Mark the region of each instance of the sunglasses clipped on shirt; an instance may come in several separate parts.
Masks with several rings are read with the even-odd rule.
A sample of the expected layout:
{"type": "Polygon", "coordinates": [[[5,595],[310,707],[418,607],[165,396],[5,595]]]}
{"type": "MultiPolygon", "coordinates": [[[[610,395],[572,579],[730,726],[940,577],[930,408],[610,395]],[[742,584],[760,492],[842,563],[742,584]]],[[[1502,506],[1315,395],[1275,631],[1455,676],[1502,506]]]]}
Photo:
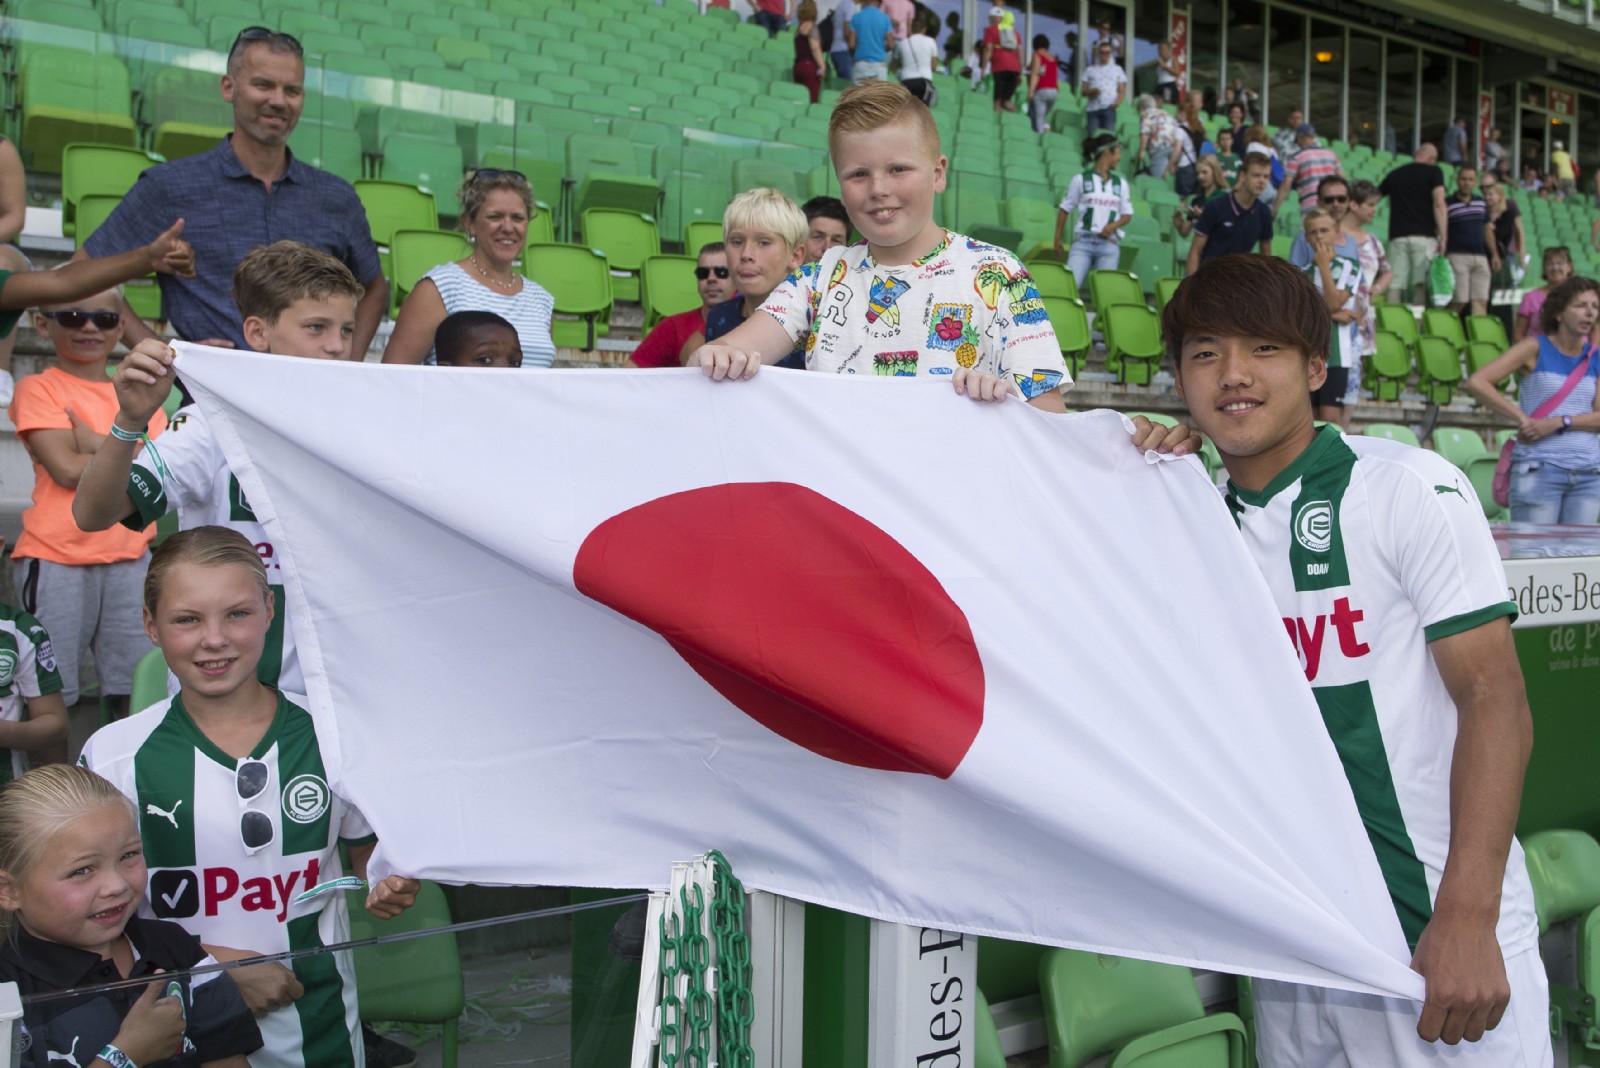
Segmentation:
{"type": "Polygon", "coordinates": [[[697,266],[694,270],[694,274],[697,280],[704,281],[708,279],[711,275],[713,271],[718,279],[726,279],[730,277],[730,268],[724,266],[714,267],[709,267],[697,266]]]}
{"type": "Polygon", "coordinates": [[[240,762],[236,769],[236,790],[241,809],[240,824],[241,843],[248,854],[253,854],[270,845],[275,838],[275,828],[271,815],[248,806],[265,793],[270,779],[270,769],[264,761],[257,759],[247,759],[240,762]]]}
{"type": "Polygon", "coordinates": [[[121,324],[121,313],[108,311],[90,311],[71,309],[51,312],[40,312],[43,316],[55,321],[64,328],[71,330],[81,329],[91,321],[100,331],[109,331],[121,324]]]}

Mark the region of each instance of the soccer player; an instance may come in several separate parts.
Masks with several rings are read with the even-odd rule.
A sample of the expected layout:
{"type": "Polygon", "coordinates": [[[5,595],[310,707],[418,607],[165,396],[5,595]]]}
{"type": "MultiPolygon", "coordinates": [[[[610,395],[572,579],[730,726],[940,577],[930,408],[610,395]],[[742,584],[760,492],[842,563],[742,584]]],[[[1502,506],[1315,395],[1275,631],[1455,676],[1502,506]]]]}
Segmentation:
{"type": "MultiPolygon", "coordinates": [[[[1547,994],[1530,883],[1513,834],[1532,732],[1501,565],[1477,500],[1461,473],[1435,453],[1377,438],[1349,437],[1313,424],[1311,398],[1326,378],[1331,323],[1326,300],[1303,272],[1276,258],[1234,254],[1207,263],[1182,283],[1162,313],[1162,337],[1181,394],[1198,429],[1213,439],[1229,472],[1225,500],[1277,603],[1341,759],[1427,994],[1422,1003],[1259,979],[1255,988],[1259,1059],[1266,1066],[1550,1065],[1547,994]],[[1445,1053],[1433,1043],[1473,1045],[1445,1053]]],[[[1158,445],[1164,431],[1140,421],[1135,444],[1158,445]]]]}

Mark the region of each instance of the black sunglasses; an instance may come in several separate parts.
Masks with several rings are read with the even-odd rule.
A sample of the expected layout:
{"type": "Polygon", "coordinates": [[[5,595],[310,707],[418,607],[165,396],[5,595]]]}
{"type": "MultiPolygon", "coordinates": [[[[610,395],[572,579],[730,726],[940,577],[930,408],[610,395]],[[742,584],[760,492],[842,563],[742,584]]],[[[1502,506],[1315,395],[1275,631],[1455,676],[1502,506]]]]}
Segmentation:
{"type": "Polygon", "coordinates": [[[243,45],[260,42],[268,42],[276,46],[289,47],[296,55],[303,55],[303,49],[298,39],[292,35],[261,26],[251,26],[240,31],[229,51],[229,55],[233,56],[243,45]]]}
{"type": "Polygon", "coordinates": [[[709,267],[697,266],[694,270],[695,277],[700,281],[704,281],[708,279],[714,271],[717,278],[722,279],[727,279],[730,275],[730,268],[724,266],[714,267],[709,267]]]}
{"type": "Polygon", "coordinates": [[[270,780],[270,770],[264,761],[257,759],[246,759],[236,767],[236,789],[242,810],[240,827],[241,843],[250,855],[271,844],[275,836],[275,829],[271,818],[267,813],[245,807],[264,792],[270,780]]]}
{"type": "Polygon", "coordinates": [[[1340,204],[1347,203],[1350,198],[1345,195],[1326,195],[1319,198],[1321,202],[1335,204],[1340,204]]]}
{"type": "Polygon", "coordinates": [[[64,328],[74,330],[83,328],[88,322],[92,322],[100,331],[110,331],[121,324],[121,313],[106,311],[92,312],[73,309],[40,313],[46,317],[55,321],[64,328]]]}
{"type": "Polygon", "coordinates": [[[526,181],[526,176],[522,172],[508,169],[478,168],[471,173],[473,181],[483,180],[490,181],[501,178],[509,178],[526,181]]]}

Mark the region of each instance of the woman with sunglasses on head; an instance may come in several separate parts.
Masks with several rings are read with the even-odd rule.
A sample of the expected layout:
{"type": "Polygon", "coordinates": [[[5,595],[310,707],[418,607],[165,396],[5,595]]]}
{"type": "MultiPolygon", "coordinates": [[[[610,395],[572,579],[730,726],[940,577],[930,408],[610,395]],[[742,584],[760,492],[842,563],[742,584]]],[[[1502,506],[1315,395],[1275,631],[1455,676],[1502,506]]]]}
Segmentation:
{"type": "Polygon", "coordinates": [[[473,245],[468,257],[433,268],[406,297],[383,355],[383,363],[433,363],[432,341],[438,326],[448,314],[469,310],[494,312],[512,323],[518,334],[524,356],[523,367],[547,368],[554,362],[555,350],[551,335],[553,299],[549,292],[517,271],[514,264],[524,255],[528,224],[535,211],[532,187],[524,175],[514,171],[479,169],[465,178],[460,189],[460,225],[473,245]]]}
{"type": "MultiPolygon", "coordinates": [[[[317,730],[301,696],[284,694],[259,682],[256,670],[276,609],[263,567],[250,541],[226,527],[205,526],[177,532],[153,553],[144,586],[144,627],[178,680],[179,692],[160,705],[98,731],[83,748],[82,764],[106,778],[135,803],[150,877],[144,912],[180,923],[222,962],[337,943],[349,937],[345,894],[338,888],[303,901],[302,895],[344,875],[338,846],[346,845],[356,877],[362,880],[376,839],[360,812],[329,788],[317,730]]],[[[353,972],[347,955],[325,954],[235,969],[231,974],[258,1017],[265,1048],[250,1057],[253,1068],[354,1068],[364,1064],[353,972]]],[[[391,875],[372,888],[365,907],[379,918],[391,918],[413,904],[418,883],[391,875]]]]}

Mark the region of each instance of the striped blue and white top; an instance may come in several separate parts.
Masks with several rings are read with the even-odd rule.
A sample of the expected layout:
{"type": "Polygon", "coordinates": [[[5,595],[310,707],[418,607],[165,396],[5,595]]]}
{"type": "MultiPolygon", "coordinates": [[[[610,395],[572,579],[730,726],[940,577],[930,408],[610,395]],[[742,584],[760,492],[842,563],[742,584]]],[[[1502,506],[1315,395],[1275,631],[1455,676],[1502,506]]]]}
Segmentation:
{"type": "MultiPolygon", "coordinates": [[[[1513,461],[1541,461],[1572,469],[1600,466],[1600,436],[1590,432],[1573,431],[1568,433],[1551,435],[1530,445],[1518,443],[1513,452],[1513,461]]],[[[1535,368],[1524,377],[1519,390],[1519,402],[1524,412],[1530,415],[1558,391],[1583,357],[1563,355],[1548,337],[1540,336],[1538,356],[1535,368]]],[[[1597,377],[1600,373],[1600,350],[1586,345],[1591,358],[1586,373],[1552,415],[1576,415],[1593,411],[1597,377]]]]}
{"type": "MultiPolygon", "coordinates": [[[[456,263],[450,262],[434,268],[424,276],[433,281],[449,314],[469,310],[494,312],[509,321],[517,331],[523,354],[523,367],[549,368],[555,360],[555,350],[550,333],[553,314],[553,296],[532,280],[524,279],[521,290],[514,294],[496,292],[478,281],[456,263]]],[[[435,358],[431,348],[426,362],[434,364],[435,358]]]]}

